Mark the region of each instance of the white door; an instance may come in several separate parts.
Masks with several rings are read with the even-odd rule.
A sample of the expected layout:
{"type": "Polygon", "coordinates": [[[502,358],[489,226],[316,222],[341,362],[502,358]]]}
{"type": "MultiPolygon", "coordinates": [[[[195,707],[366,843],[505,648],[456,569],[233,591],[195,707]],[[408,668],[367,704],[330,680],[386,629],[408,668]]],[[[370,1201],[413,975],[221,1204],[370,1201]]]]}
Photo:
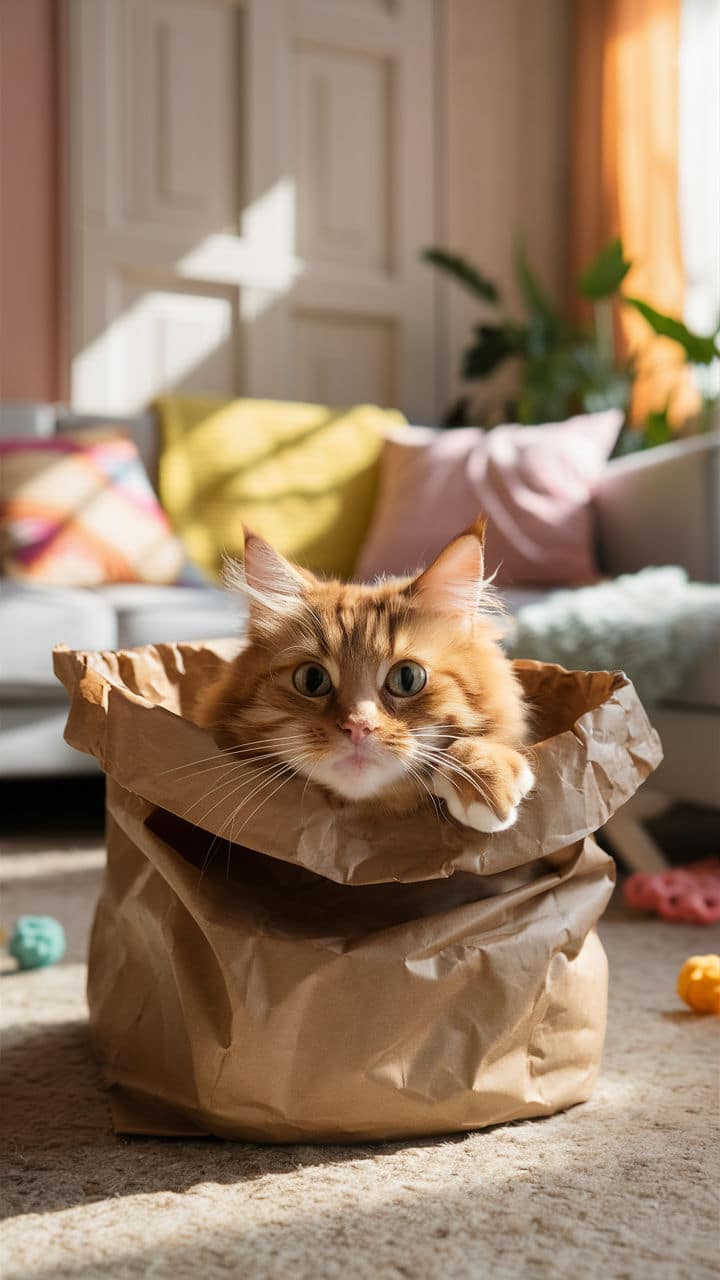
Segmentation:
{"type": "Polygon", "coordinates": [[[304,399],[335,404],[366,402],[400,406],[414,421],[430,421],[436,413],[433,273],[418,261],[419,249],[433,241],[433,0],[82,0],[70,0],[73,265],[73,403],[78,409],[133,413],[164,390],[304,399]]]}

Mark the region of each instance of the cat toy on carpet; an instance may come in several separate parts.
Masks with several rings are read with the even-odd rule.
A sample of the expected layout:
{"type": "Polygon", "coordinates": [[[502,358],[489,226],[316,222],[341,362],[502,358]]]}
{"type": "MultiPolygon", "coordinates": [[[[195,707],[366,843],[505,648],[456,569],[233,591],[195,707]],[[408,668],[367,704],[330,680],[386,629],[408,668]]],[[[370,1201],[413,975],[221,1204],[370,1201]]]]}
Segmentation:
{"type": "Polygon", "coordinates": [[[679,973],[677,983],[677,993],[694,1012],[720,1014],[720,955],[691,956],[683,965],[679,973]]]}
{"type": "Polygon", "coordinates": [[[628,905],[641,910],[655,913],[667,920],[706,924],[717,923],[720,919],[720,859],[711,857],[684,867],[653,873],[636,873],[628,877],[623,888],[624,897],[628,905]]]}
{"type": "Polygon", "coordinates": [[[9,953],[16,961],[20,970],[27,970],[50,966],[60,961],[64,956],[66,949],[66,940],[64,928],[58,920],[50,916],[40,916],[26,915],[20,917],[17,921],[11,937],[8,949],[9,953]]]}

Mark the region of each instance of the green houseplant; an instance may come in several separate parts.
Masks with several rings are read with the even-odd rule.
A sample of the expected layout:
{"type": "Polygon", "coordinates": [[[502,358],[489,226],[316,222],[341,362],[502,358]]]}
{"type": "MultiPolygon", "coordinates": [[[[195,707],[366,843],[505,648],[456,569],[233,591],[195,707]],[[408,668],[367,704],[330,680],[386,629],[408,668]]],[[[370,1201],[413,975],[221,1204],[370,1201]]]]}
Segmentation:
{"type": "MultiPolygon", "coordinates": [[[[641,313],[652,331],[679,344],[690,364],[707,365],[719,357],[718,331],[707,337],[692,332],[679,320],[658,311],[644,301],[619,292],[632,263],[625,256],[621,241],[617,238],[605,246],[576,282],[579,294],[592,304],[593,321],[585,327],[574,322],[550,299],[531,268],[523,247],[516,249],[515,268],[526,315],[521,321],[501,314],[474,326],[474,338],[463,354],[461,373],[466,382],[483,381],[510,359],[518,360],[519,372],[517,398],[501,409],[523,424],[561,420],[578,412],[590,412],[612,407],[627,409],[634,375],[634,362],[617,358],[613,330],[613,306],[617,299],[641,313]]],[[[428,248],[423,253],[424,260],[447,273],[484,304],[500,311],[502,300],[496,283],[460,256],[439,248],[428,248]]],[[[641,430],[625,428],[621,448],[648,447],[671,437],[667,406],[651,415],[641,430]]],[[[498,418],[497,406],[474,410],[469,396],[464,396],[446,415],[445,426],[461,426],[471,421],[489,426],[498,418]]],[[[710,404],[706,401],[698,424],[701,430],[710,422],[710,404]]]]}

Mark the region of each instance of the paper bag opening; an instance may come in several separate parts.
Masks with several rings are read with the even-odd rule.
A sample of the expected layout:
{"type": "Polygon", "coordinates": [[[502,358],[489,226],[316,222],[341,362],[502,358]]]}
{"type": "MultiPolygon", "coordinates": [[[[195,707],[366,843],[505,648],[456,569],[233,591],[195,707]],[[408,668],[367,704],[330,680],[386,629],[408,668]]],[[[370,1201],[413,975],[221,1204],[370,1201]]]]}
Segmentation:
{"type": "Polygon", "coordinates": [[[514,665],[532,708],[535,731],[533,757],[537,783],[533,794],[522,806],[518,823],[509,830],[490,836],[461,827],[448,818],[438,823],[423,809],[390,824],[380,815],[362,813],[317,789],[307,789],[303,777],[290,778],[274,800],[232,825],[236,800],[229,790],[216,789],[212,804],[207,804],[208,776],[222,778],[222,768],[232,766],[238,787],[254,767],[235,764],[189,716],[202,685],[216,678],[219,664],[230,659],[236,645],[220,643],[160,645],[119,652],[55,652],[55,668],[73,699],[65,737],[70,744],[95,755],[106,773],[124,788],[224,839],[234,829],[240,844],[348,884],[419,880],[448,876],[459,870],[488,875],[561,851],[599,829],[661,761],[660,744],[628,679],[620,673],[569,672],[550,664],[517,661],[514,665]]]}

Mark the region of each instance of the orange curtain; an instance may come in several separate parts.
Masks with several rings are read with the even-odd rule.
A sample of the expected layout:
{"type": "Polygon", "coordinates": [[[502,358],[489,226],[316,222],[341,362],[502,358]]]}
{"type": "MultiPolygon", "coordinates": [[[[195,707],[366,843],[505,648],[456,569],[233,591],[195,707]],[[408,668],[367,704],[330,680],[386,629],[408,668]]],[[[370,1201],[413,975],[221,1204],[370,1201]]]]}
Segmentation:
{"type": "MultiPolygon", "coordinates": [[[[682,318],[684,303],[684,279],[678,209],[678,64],[681,0],[574,0],[575,23],[573,53],[573,152],[571,170],[571,267],[573,280],[605,242],[620,234],[627,256],[635,263],[624,284],[624,292],[642,298],[659,309],[682,318]]],[[[620,307],[615,321],[619,348],[634,353],[638,368],[631,411],[632,420],[642,423],[649,411],[669,406],[671,420],[678,425],[698,409],[698,398],[679,348],[668,340],[653,338],[645,321],[630,308],[620,307]]]]}

